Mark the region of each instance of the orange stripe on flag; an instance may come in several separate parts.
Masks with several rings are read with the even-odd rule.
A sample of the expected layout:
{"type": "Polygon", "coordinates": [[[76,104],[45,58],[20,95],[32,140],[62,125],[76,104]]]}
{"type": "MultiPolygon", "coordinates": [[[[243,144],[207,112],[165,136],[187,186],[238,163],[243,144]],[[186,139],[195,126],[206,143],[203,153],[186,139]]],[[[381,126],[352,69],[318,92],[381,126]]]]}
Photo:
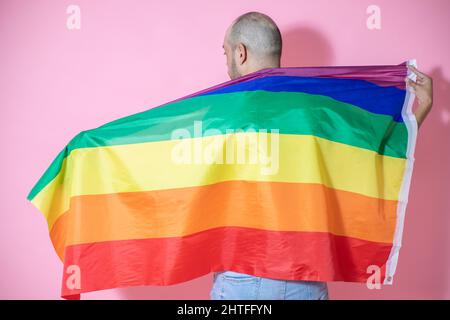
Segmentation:
{"type": "Polygon", "coordinates": [[[336,235],[352,237],[375,242],[392,243],[396,220],[397,201],[373,198],[350,192],[332,189],[320,184],[238,181],[230,181],[204,186],[156,191],[77,196],[71,199],[70,209],[57,220],[51,231],[51,237],[59,256],[63,259],[65,246],[77,244],[119,240],[173,237],[180,237],[217,227],[234,226],[279,231],[329,232],[336,235]]]}

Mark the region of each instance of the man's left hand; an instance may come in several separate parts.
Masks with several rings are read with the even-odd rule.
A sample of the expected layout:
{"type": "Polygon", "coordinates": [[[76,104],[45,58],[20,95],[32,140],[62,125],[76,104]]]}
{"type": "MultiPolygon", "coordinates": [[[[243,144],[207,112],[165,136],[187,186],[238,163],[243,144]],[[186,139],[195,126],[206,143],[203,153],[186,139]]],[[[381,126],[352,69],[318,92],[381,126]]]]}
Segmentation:
{"type": "Polygon", "coordinates": [[[431,77],[419,71],[418,69],[411,65],[408,65],[408,69],[415,73],[416,77],[417,75],[416,81],[412,81],[411,79],[407,78],[406,79],[407,84],[413,89],[415,94],[418,99],[418,103],[419,105],[417,109],[414,113],[416,117],[419,128],[422,123],[431,109],[433,104],[433,82],[431,77]]]}

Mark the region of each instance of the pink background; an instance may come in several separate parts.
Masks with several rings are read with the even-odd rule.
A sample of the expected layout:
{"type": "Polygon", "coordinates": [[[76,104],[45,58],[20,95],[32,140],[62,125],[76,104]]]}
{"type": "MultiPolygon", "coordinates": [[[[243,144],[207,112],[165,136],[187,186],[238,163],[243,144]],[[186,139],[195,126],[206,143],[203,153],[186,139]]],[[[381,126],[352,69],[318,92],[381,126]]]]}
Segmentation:
{"type": "MultiPolygon", "coordinates": [[[[225,30],[234,18],[243,13],[255,10],[269,14],[278,24],[285,40],[283,66],[362,65],[402,63],[406,59],[417,58],[419,69],[434,76],[435,102],[432,112],[419,132],[415,165],[405,226],[403,242],[394,285],[370,291],[363,284],[329,283],[331,299],[450,298],[450,200],[450,64],[449,60],[450,1],[377,0],[331,1],[325,0],[303,1],[265,0],[115,1],[107,0],[37,1],[0,0],[0,141],[1,147],[0,170],[2,181],[0,191],[0,298],[18,298],[59,299],[62,267],[51,245],[44,218],[26,199],[27,193],[63,146],[78,132],[126,115],[132,114],[227,80],[225,60],[221,46],[225,30]],[[371,3],[381,7],[381,30],[369,30],[366,26],[366,9],[371,3]],[[66,9],[71,3],[81,7],[81,30],[66,29],[66,9]]],[[[139,287],[111,290],[85,294],[82,298],[129,299],[207,299],[212,279],[210,274],[189,282],[167,287],[139,287]]]]}

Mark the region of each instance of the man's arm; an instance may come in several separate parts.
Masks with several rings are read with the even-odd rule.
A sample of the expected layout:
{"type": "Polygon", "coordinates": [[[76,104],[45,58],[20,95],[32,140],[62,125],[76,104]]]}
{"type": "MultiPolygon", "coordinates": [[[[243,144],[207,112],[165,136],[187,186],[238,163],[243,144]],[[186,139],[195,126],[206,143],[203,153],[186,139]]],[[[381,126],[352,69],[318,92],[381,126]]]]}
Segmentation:
{"type": "Polygon", "coordinates": [[[410,79],[406,78],[407,84],[414,90],[415,94],[418,99],[418,107],[414,113],[418,124],[418,128],[422,124],[432,107],[433,101],[433,87],[432,78],[416,69],[414,66],[408,65],[409,70],[415,73],[417,77],[416,82],[415,82],[410,79]]]}

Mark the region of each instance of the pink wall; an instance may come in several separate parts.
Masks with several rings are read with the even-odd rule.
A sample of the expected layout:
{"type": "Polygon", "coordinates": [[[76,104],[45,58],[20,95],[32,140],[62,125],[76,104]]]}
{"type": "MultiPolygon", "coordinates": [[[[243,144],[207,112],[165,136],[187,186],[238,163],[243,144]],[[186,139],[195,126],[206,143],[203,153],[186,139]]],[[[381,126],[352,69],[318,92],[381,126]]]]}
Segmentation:
{"type": "MultiPolygon", "coordinates": [[[[65,143],[78,132],[145,109],[227,80],[225,58],[222,54],[222,39],[227,26],[237,16],[249,10],[263,11],[273,17],[281,29],[285,42],[283,66],[394,64],[416,57],[420,69],[432,75],[435,82],[435,107],[419,133],[415,166],[405,227],[404,240],[394,285],[378,290],[369,290],[362,284],[330,283],[330,294],[333,299],[350,298],[386,299],[405,298],[450,298],[450,242],[448,230],[450,225],[450,64],[449,60],[450,1],[386,0],[296,1],[242,0],[139,1],[83,0],[46,1],[0,0],[0,142],[1,146],[0,171],[2,177],[0,207],[0,298],[59,298],[62,266],[51,245],[43,216],[25,199],[29,190],[65,143]],[[371,3],[381,7],[381,30],[369,30],[366,26],[366,9],[371,3]],[[81,30],[66,29],[66,9],[71,3],[81,7],[81,30]]],[[[211,274],[193,281],[169,287],[137,287],[86,294],[84,298],[126,299],[130,298],[165,299],[207,299],[212,278],[211,274]]]]}

